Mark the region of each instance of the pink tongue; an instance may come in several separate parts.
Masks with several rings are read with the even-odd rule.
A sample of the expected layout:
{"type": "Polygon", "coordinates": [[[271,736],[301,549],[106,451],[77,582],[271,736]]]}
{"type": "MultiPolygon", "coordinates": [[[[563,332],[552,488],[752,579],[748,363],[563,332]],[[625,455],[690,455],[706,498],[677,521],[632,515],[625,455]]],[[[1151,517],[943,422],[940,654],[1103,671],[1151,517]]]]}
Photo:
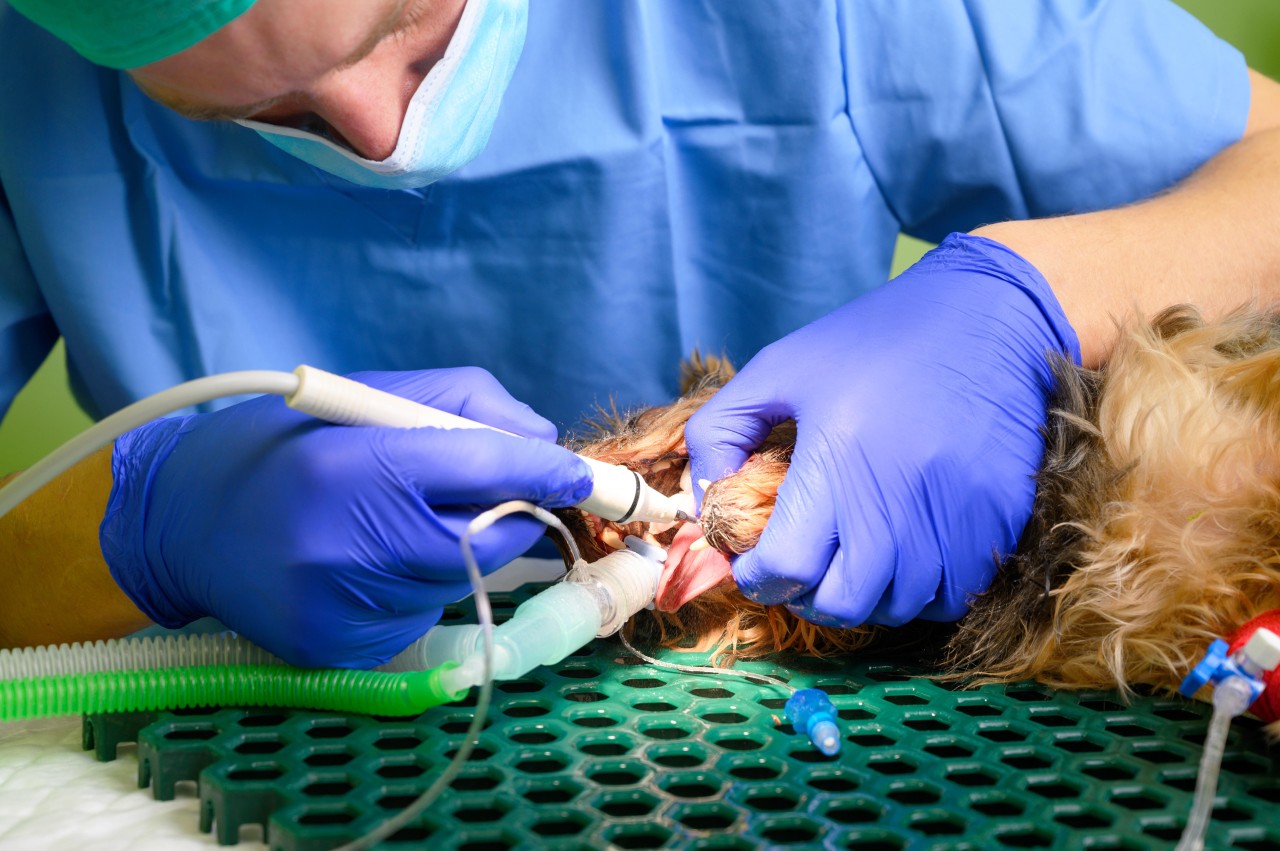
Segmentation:
{"type": "Polygon", "coordinates": [[[731,566],[727,557],[719,551],[711,548],[689,553],[689,546],[703,536],[701,528],[696,523],[687,523],[678,531],[670,547],[655,599],[655,608],[660,611],[669,612],[674,611],[690,600],[718,585],[731,575],[731,566]]]}

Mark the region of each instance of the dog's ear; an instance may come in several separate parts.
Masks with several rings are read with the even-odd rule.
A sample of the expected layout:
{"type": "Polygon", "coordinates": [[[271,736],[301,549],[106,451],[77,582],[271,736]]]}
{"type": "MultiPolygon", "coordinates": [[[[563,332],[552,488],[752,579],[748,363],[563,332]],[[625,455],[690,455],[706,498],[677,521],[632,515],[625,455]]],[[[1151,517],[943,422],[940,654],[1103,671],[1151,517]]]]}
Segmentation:
{"type": "Polygon", "coordinates": [[[725,355],[705,355],[695,348],[687,360],[683,361],[680,368],[680,393],[683,397],[704,389],[723,387],[737,372],[725,355]]]}

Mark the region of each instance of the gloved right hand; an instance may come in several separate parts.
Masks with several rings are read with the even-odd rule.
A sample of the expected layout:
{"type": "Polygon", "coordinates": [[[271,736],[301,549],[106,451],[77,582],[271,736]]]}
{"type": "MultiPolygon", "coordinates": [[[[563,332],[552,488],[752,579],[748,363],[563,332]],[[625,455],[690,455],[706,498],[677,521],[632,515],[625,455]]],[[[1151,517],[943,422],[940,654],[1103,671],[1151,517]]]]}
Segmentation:
{"type": "MultiPolygon", "coordinates": [[[[285,660],[303,666],[368,667],[381,664],[436,623],[444,604],[466,597],[470,590],[458,542],[468,523],[484,509],[510,499],[525,499],[547,507],[571,506],[589,495],[592,475],[583,460],[555,443],[555,426],[512,398],[485,370],[469,369],[355,374],[352,379],[531,439],[523,439],[484,429],[397,429],[334,426],[289,409],[280,397],[262,396],[214,413],[158,420],[119,437],[113,450],[113,486],[100,532],[101,547],[115,580],[141,611],[170,629],[209,614],[285,660]]],[[[472,543],[481,570],[489,572],[524,552],[544,532],[541,523],[525,515],[511,515],[475,536],[472,543]]]]}

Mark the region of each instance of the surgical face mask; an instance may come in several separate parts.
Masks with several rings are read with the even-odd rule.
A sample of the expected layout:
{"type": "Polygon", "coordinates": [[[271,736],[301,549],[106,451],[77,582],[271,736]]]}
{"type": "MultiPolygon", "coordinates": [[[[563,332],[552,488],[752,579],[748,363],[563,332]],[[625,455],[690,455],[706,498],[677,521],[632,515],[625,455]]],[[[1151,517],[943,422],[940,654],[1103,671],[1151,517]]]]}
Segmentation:
{"type": "Polygon", "coordinates": [[[528,0],[469,0],[442,59],[428,72],[409,103],[394,152],[382,161],[365,159],[344,146],[315,133],[248,120],[239,121],[282,150],[318,168],[361,186],[390,189],[420,188],[442,178],[474,159],[488,142],[502,96],[513,73],[525,40],[528,0]]]}

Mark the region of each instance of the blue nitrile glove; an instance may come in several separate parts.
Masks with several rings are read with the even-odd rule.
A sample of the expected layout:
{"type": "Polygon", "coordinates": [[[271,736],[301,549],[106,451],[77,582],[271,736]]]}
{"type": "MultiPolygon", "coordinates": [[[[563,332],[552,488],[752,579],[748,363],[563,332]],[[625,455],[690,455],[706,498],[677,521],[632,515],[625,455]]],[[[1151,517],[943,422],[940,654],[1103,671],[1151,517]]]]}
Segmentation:
{"type": "Polygon", "coordinates": [[[685,432],[695,480],[718,478],[738,467],[774,424],[792,418],[797,422],[797,445],[773,513],[757,546],[734,562],[734,577],[745,595],[766,604],[786,603],[800,617],[825,625],[901,624],[914,618],[956,620],[966,612],[968,598],[988,586],[999,554],[1010,553],[1031,513],[1051,376],[1046,352],[1067,352],[1079,362],[1079,341],[1045,280],[1031,265],[1002,245],[984,238],[953,234],[898,278],[762,350],[691,419],[685,432]]]}
{"type": "MultiPolygon", "coordinates": [[[[524,439],[484,429],[390,429],[327,425],[288,408],[280,397],[261,397],[213,413],[155,421],[117,439],[113,455],[114,483],[99,537],[114,579],[144,613],[162,625],[173,628],[208,614],[288,661],[307,666],[369,667],[383,662],[428,630],[437,620],[444,604],[463,598],[470,590],[458,542],[468,522],[484,507],[523,498],[550,507],[570,506],[589,495],[591,479],[586,463],[555,443],[555,427],[509,395],[488,372],[470,369],[358,374],[351,377],[375,387],[534,439],[524,439]]],[[[525,551],[545,531],[541,523],[526,515],[512,515],[472,538],[480,568],[490,572],[525,551]]]]}

